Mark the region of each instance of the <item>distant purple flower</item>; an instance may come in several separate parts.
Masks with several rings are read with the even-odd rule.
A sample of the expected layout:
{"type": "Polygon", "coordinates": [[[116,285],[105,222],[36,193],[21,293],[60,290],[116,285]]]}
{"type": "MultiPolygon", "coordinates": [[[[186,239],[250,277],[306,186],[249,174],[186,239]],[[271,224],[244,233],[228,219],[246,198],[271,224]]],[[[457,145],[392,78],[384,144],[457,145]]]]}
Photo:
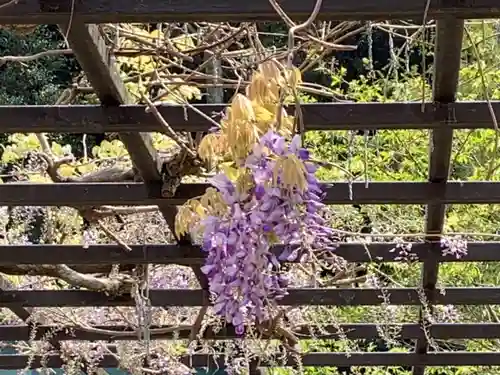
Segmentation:
{"type": "Polygon", "coordinates": [[[462,258],[462,257],[467,255],[468,251],[468,245],[466,240],[458,236],[453,238],[445,237],[441,238],[440,245],[441,243],[442,252],[443,256],[451,255],[458,259],[462,258]]]}

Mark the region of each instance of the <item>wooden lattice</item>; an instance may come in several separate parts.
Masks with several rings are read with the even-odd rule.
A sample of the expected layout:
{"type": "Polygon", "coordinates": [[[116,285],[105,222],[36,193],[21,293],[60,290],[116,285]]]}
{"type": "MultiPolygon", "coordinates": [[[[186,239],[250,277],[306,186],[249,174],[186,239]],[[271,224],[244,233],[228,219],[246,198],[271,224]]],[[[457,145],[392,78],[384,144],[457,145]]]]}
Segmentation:
{"type": "MultiPolygon", "coordinates": [[[[429,303],[463,305],[500,304],[500,288],[448,288],[443,295],[436,288],[439,264],[443,262],[491,262],[500,260],[499,243],[470,243],[467,255],[460,259],[443,256],[438,242],[443,226],[446,203],[500,203],[500,182],[447,182],[454,129],[494,128],[487,103],[456,103],[455,99],[465,18],[500,17],[500,8],[496,0],[459,1],[431,0],[427,10],[425,2],[418,0],[325,0],[319,18],[350,20],[386,19],[421,19],[425,16],[438,19],[432,103],[350,104],[302,104],[305,130],[432,129],[428,182],[402,182],[352,183],[339,183],[327,186],[326,204],[427,204],[427,243],[414,243],[413,250],[422,264],[422,285],[429,303]]],[[[171,227],[177,206],[203,192],[207,186],[203,184],[182,185],[174,197],[166,198],[161,195],[161,178],[147,132],[163,130],[155,119],[142,105],[131,105],[118,74],[110,64],[105,44],[94,23],[119,22],[224,21],[276,20],[277,16],[267,1],[215,0],[168,1],[154,0],[133,1],[125,0],[105,1],[21,0],[14,6],[0,9],[0,24],[58,24],[66,31],[69,42],[103,106],[0,106],[0,131],[6,133],[29,132],[73,132],[77,133],[118,132],[144,182],[106,183],[4,184],[0,187],[0,204],[8,206],[44,205],[48,206],[157,205],[171,227]]],[[[0,246],[0,265],[65,263],[78,266],[116,264],[178,264],[192,266],[199,278],[202,290],[152,290],[150,296],[153,306],[202,306],[206,297],[206,282],[198,269],[204,260],[200,250],[184,240],[177,245],[132,246],[130,253],[111,245],[93,246],[83,251],[80,246],[52,245],[0,246]]],[[[429,343],[422,329],[423,317],[419,323],[401,325],[400,339],[417,340],[415,353],[314,353],[303,355],[303,366],[380,366],[397,365],[414,366],[414,375],[423,374],[424,366],[459,365],[500,365],[500,354],[492,352],[475,353],[453,352],[428,353],[429,343]]],[[[0,306],[11,308],[21,319],[28,320],[31,307],[70,306],[129,306],[134,303],[128,294],[116,297],[97,292],[80,290],[48,291],[12,291],[5,282],[0,295],[0,306]]],[[[295,289],[281,302],[285,305],[375,305],[381,303],[379,289],[295,289]]],[[[500,324],[430,324],[428,330],[434,339],[469,338],[500,338],[500,324]]],[[[364,244],[340,244],[339,255],[352,262],[397,262],[397,253],[389,252],[397,245],[389,243],[370,244],[370,257],[364,244]]],[[[179,106],[165,106],[158,109],[176,131],[207,131],[212,125],[196,112],[179,106]]],[[[132,339],[126,336],[115,337],[66,327],[50,341],[56,348],[60,340],[93,340],[132,339]]],[[[417,305],[421,304],[416,288],[388,289],[390,303],[397,305],[417,305]]],[[[314,1],[294,0],[282,2],[290,18],[303,19],[309,16],[314,1]]],[[[350,339],[378,337],[375,324],[349,324],[342,327],[350,339]]],[[[0,340],[29,340],[30,326],[0,326],[0,340]]],[[[22,355],[4,355],[0,361],[0,369],[24,368],[29,359],[22,355]]],[[[216,333],[207,330],[206,338],[222,339],[235,338],[234,329],[229,327],[216,333]]],[[[201,354],[185,359],[192,366],[206,366],[210,357],[201,354]]],[[[207,114],[222,111],[223,105],[196,105],[197,109],[207,114]]],[[[55,353],[44,360],[48,367],[59,367],[63,360],[55,353]]],[[[117,366],[116,358],[107,354],[100,363],[101,368],[117,366]]],[[[42,337],[51,327],[39,326],[36,339],[42,337]]],[[[338,327],[331,326],[329,338],[336,338],[338,327]]],[[[180,338],[189,338],[189,328],[178,333],[180,338]]],[[[492,102],[492,109],[500,112],[500,102],[492,102]]],[[[31,366],[39,367],[41,359],[36,357],[31,366]]],[[[127,327],[108,327],[107,328],[127,332],[127,327]]],[[[155,338],[173,338],[172,332],[155,338]]],[[[304,337],[308,336],[308,327],[303,328],[304,337]]]]}

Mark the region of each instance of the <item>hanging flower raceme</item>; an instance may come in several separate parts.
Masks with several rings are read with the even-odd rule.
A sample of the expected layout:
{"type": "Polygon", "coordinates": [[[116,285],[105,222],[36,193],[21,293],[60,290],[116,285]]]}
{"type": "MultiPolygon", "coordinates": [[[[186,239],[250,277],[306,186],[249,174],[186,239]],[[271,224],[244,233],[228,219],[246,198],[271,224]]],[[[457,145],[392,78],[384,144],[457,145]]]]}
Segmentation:
{"type": "MultiPolygon", "coordinates": [[[[202,248],[206,255],[206,262],[202,270],[208,276],[210,292],[214,298],[215,312],[234,325],[239,333],[243,332],[244,322],[261,322],[269,318],[270,312],[278,300],[286,295],[287,280],[280,266],[282,261],[295,261],[299,255],[302,259],[316,250],[333,250],[335,246],[331,230],[327,228],[319,212],[323,207],[321,201],[323,193],[315,174],[317,167],[311,162],[308,151],[302,147],[299,135],[287,142],[287,130],[279,129],[274,126],[276,122],[267,122],[265,126],[256,117],[263,102],[268,109],[272,106],[279,93],[278,85],[287,82],[273,64],[260,69],[254,81],[255,85],[249,89],[251,99],[241,95],[235,98],[219,132],[214,134],[201,148],[208,155],[214,148],[210,143],[218,138],[228,145],[224,171],[210,180],[212,187],[199,199],[189,200],[176,217],[176,229],[179,234],[190,232],[201,240],[202,248]],[[272,253],[272,247],[278,244],[286,245],[283,254],[272,253]],[[267,75],[271,77],[268,85],[261,79],[267,75]],[[272,95],[266,95],[266,87],[271,91],[272,95]]],[[[297,84],[298,78],[293,74],[293,84],[297,84]]]]}
{"type": "MultiPolygon", "coordinates": [[[[210,180],[227,210],[219,210],[217,215],[205,215],[196,229],[202,229],[202,249],[207,253],[206,264],[202,269],[209,279],[210,291],[215,298],[215,309],[217,313],[236,326],[239,331],[243,330],[244,321],[262,321],[268,318],[268,308],[273,306],[273,302],[286,295],[286,278],[279,272],[281,261],[293,261],[299,254],[299,249],[333,249],[335,244],[331,239],[331,232],[324,225],[324,221],[318,212],[322,207],[322,191],[314,174],[317,167],[310,162],[308,152],[300,147],[300,137],[296,136],[289,145],[284,138],[271,131],[261,138],[245,161],[242,171],[235,182],[222,173],[210,180]],[[279,243],[287,245],[284,253],[277,257],[271,251],[272,246],[279,243]],[[239,186],[243,181],[246,189],[239,186]]],[[[189,225],[193,228],[191,220],[189,225]]]]}

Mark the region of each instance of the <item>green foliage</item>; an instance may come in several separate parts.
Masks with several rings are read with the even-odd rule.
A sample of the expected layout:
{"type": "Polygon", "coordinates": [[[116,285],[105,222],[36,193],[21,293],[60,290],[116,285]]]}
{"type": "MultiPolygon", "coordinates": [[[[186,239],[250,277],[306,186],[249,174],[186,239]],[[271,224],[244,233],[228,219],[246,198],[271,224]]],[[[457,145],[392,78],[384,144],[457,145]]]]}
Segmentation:
{"type": "MultiPolygon", "coordinates": [[[[74,58],[61,55],[55,56],[49,56],[25,63],[8,62],[4,65],[0,73],[0,84],[2,88],[0,92],[0,104],[25,104],[52,104],[58,96],[61,88],[71,83],[74,74],[80,70],[74,58]]],[[[22,37],[4,30],[0,30],[0,55],[26,56],[54,49],[65,49],[64,42],[54,27],[46,26],[40,26],[32,34],[22,37]]]]}
{"type": "MultiPolygon", "coordinates": [[[[36,105],[53,104],[64,88],[71,84],[73,77],[80,72],[79,66],[73,56],[56,55],[45,57],[24,63],[8,62],[3,65],[0,70],[0,105],[36,105]]],[[[62,49],[66,48],[63,38],[55,26],[39,26],[34,32],[25,36],[20,36],[0,28],[0,55],[19,56],[27,56],[55,49],[62,49]]],[[[0,135],[0,144],[4,144],[7,140],[5,135],[0,135]]],[[[59,140],[66,137],[59,135],[54,138],[59,140]]],[[[65,140],[76,142],[73,136],[65,140]]]]}
{"type": "MultiPolygon", "coordinates": [[[[429,131],[400,130],[395,131],[379,131],[374,135],[358,135],[354,132],[341,131],[331,132],[309,132],[306,136],[307,145],[312,148],[316,159],[330,161],[333,165],[318,172],[323,180],[382,181],[427,181],[429,159],[428,155],[429,131]]],[[[500,74],[497,68],[500,64],[500,44],[497,31],[493,25],[480,22],[467,26],[469,32],[465,37],[458,100],[475,100],[500,99],[500,74]],[[471,40],[475,43],[476,48],[471,47],[471,40]]],[[[332,72],[332,91],[358,102],[427,101],[431,100],[432,88],[415,72],[411,71],[404,75],[384,77],[376,75],[360,76],[354,81],[345,81],[346,69],[342,67],[332,72]]],[[[492,130],[464,130],[455,132],[452,157],[451,179],[467,181],[496,180],[500,179],[499,146],[499,134],[492,130]]],[[[450,207],[447,213],[445,228],[446,232],[491,233],[491,236],[469,237],[481,240],[497,240],[499,213],[496,205],[455,205],[450,207]]],[[[398,233],[402,235],[410,233],[422,233],[424,228],[424,207],[384,205],[363,207],[362,212],[369,216],[374,233],[398,233]]],[[[448,263],[440,266],[440,286],[447,287],[499,285],[500,267],[494,263],[448,263]]],[[[331,221],[335,228],[358,232],[364,224],[361,212],[344,207],[333,207],[335,214],[331,221]]],[[[418,286],[421,275],[419,265],[399,264],[392,266],[390,276],[397,286],[418,286]]],[[[465,367],[427,368],[426,373],[436,375],[500,373],[497,368],[465,367]]],[[[498,308],[491,308],[486,315],[482,307],[465,307],[458,310],[462,321],[497,321],[491,314],[499,314],[498,308]]],[[[370,308],[335,308],[338,321],[373,321],[370,308]]],[[[486,340],[468,340],[465,345],[469,351],[499,350],[497,345],[486,340]]],[[[306,369],[307,374],[322,375],[339,373],[334,369],[326,368],[306,369]]],[[[374,374],[388,374],[388,369],[366,368],[359,372],[352,368],[353,373],[374,374]]],[[[326,341],[314,343],[316,351],[340,350],[328,346],[326,341]]],[[[391,374],[404,375],[408,373],[393,368],[391,374]]],[[[407,316],[405,320],[412,321],[414,317],[407,316]]],[[[288,372],[275,372],[283,375],[288,372]]]]}

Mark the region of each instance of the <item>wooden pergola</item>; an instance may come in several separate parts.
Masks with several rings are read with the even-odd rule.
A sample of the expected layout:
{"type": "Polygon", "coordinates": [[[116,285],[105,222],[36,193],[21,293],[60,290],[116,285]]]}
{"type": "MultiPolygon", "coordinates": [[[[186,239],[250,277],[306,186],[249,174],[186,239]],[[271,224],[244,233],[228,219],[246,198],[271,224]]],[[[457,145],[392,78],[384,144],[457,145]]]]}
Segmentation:
{"type": "MultiPolygon", "coordinates": [[[[420,0],[324,0],[319,18],[326,20],[437,19],[433,99],[430,103],[307,104],[301,105],[307,130],[432,129],[428,182],[331,183],[327,185],[326,204],[423,204],[427,205],[426,242],[413,244],[413,250],[422,264],[422,285],[429,304],[474,305],[500,304],[500,288],[447,288],[444,296],[436,287],[440,262],[500,262],[499,243],[470,242],[467,255],[460,259],[442,255],[439,239],[442,232],[447,204],[479,204],[500,203],[500,182],[448,182],[454,129],[494,129],[487,102],[455,102],[465,18],[500,18],[500,6],[497,0],[431,0],[427,2],[420,0]]],[[[146,113],[145,106],[132,104],[111,60],[104,40],[97,28],[97,23],[224,21],[270,21],[280,19],[267,0],[242,1],[238,0],[141,0],[19,0],[17,4],[0,10],[0,24],[58,24],[67,34],[70,45],[100,100],[102,105],[58,106],[0,106],[0,131],[4,133],[72,132],[77,133],[118,132],[145,183],[102,183],[0,184],[0,206],[52,206],[157,205],[171,228],[177,206],[205,191],[206,184],[182,184],[174,198],[162,198],[160,172],[149,132],[161,132],[162,128],[151,113],[146,113]]],[[[84,250],[79,246],[57,245],[0,246],[0,265],[35,264],[105,265],[110,264],[176,264],[192,266],[202,288],[195,290],[150,290],[152,306],[201,306],[207,298],[207,283],[199,268],[203,261],[201,250],[184,239],[176,245],[131,245],[132,251],[124,252],[119,246],[109,245],[92,246],[84,250]]],[[[416,340],[415,351],[410,353],[308,353],[301,358],[303,366],[414,366],[414,375],[422,375],[426,366],[465,365],[500,365],[500,353],[431,352],[423,325],[434,339],[478,338],[500,338],[500,323],[430,324],[422,314],[419,322],[401,325],[400,339],[416,340]]],[[[28,321],[33,307],[131,306],[135,303],[129,295],[109,296],[103,293],[83,290],[12,290],[5,280],[0,293],[0,306],[9,308],[23,320],[28,321]]],[[[282,305],[376,305],[382,303],[379,289],[312,289],[293,289],[282,301],[282,305]]],[[[385,243],[370,244],[368,256],[365,244],[342,243],[336,253],[351,262],[396,262],[398,254],[390,251],[397,244],[385,243]]],[[[175,131],[206,131],[212,126],[202,115],[181,106],[168,105],[157,108],[175,131]]],[[[50,341],[56,350],[61,340],[118,340],[131,338],[93,333],[67,327],[56,334],[50,341]]],[[[391,305],[422,305],[416,288],[399,288],[387,290],[391,305]]],[[[281,5],[293,20],[307,19],[314,5],[314,0],[287,0],[281,5]]],[[[375,323],[341,325],[349,339],[377,338],[378,334],[375,323]]],[[[31,326],[0,326],[0,341],[29,340],[31,326]]],[[[30,359],[24,355],[2,355],[0,369],[23,369],[30,359]]],[[[232,326],[216,333],[207,330],[206,339],[228,339],[236,337],[232,326]]],[[[186,363],[196,367],[206,366],[211,359],[204,354],[186,358],[186,363]]],[[[47,367],[60,367],[63,359],[57,354],[52,354],[43,360],[47,367]]],[[[222,111],[224,105],[195,105],[204,114],[222,111]]],[[[98,364],[102,367],[117,367],[115,356],[107,355],[98,364]]],[[[325,327],[331,334],[323,338],[338,338],[338,326],[325,327]]],[[[39,326],[36,339],[42,338],[51,327],[39,326]]],[[[106,326],[107,330],[127,331],[128,327],[106,326]]],[[[500,102],[491,102],[494,112],[500,112],[500,102]]],[[[30,366],[39,367],[42,359],[36,357],[30,366]]],[[[181,331],[177,337],[189,338],[189,330],[181,331]]],[[[153,339],[174,338],[172,332],[153,339]]],[[[290,356],[287,365],[293,366],[296,360],[290,356]]],[[[304,327],[305,338],[309,331],[304,327]]]]}

